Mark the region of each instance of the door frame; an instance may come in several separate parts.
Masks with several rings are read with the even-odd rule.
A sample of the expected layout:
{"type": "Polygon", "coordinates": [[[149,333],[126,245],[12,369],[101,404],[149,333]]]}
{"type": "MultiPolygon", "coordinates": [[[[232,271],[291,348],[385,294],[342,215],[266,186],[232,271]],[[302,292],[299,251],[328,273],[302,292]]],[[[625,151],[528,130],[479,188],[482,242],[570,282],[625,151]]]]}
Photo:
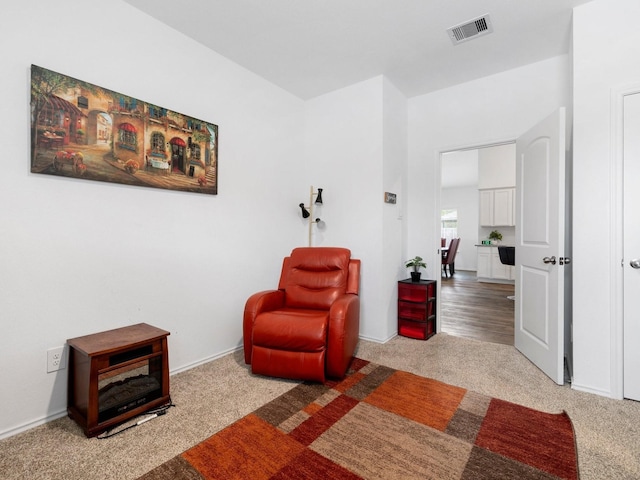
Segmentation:
{"type": "Polygon", "coordinates": [[[624,399],[624,384],[623,380],[624,366],[624,299],[623,294],[624,280],[624,271],[622,267],[624,234],[623,229],[623,205],[624,196],[623,183],[624,151],[623,147],[624,137],[624,100],[626,96],[640,94],[640,83],[635,83],[611,89],[611,104],[610,180],[611,204],[610,221],[610,244],[614,247],[610,249],[611,283],[611,314],[610,333],[611,343],[610,347],[611,355],[610,363],[611,367],[611,394],[613,398],[624,399]]]}
{"type": "MultiPolygon", "coordinates": [[[[434,215],[435,227],[434,231],[438,232],[437,236],[437,246],[434,254],[431,260],[433,265],[438,265],[438,274],[441,274],[441,266],[440,237],[441,225],[442,197],[441,193],[442,187],[442,158],[443,154],[450,153],[458,151],[475,150],[510,144],[515,144],[517,137],[510,137],[501,139],[491,140],[484,142],[477,142],[466,144],[459,146],[446,147],[436,151],[437,159],[436,165],[435,180],[436,193],[435,198],[436,215],[434,215]]],[[[436,309],[437,313],[441,311],[441,281],[436,282],[437,288],[436,309]]],[[[442,326],[440,322],[436,322],[436,332],[440,334],[442,326]]]]}

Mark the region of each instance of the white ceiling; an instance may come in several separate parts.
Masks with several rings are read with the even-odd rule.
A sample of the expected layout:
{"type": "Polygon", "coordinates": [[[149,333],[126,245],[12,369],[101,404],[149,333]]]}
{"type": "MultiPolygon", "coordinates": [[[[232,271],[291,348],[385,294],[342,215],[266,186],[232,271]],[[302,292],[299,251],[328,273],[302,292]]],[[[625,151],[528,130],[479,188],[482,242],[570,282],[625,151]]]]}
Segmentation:
{"type": "Polygon", "coordinates": [[[567,53],[569,45],[572,8],[591,0],[194,0],[124,0],[130,4],[302,99],[308,99],[383,74],[408,97],[419,95],[567,53]],[[493,26],[493,33],[453,46],[445,29],[489,13],[493,26]]]}

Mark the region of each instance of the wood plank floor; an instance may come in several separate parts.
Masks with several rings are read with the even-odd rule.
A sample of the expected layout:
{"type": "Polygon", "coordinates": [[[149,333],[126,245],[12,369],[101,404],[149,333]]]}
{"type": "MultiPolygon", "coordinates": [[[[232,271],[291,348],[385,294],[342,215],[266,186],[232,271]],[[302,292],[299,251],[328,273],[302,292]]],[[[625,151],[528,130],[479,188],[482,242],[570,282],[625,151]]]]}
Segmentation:
{"type": "Polygon", "coordinates": [[[510,345],[514,344],[514,302],[506,297],[514,294],[514,285],[508,285],[477,282],[475,272],[457,271],[450,278],[441,277],[441,300],[438,318],[441,323],[442,331],[449,334],[495,343],[510,345]]]}

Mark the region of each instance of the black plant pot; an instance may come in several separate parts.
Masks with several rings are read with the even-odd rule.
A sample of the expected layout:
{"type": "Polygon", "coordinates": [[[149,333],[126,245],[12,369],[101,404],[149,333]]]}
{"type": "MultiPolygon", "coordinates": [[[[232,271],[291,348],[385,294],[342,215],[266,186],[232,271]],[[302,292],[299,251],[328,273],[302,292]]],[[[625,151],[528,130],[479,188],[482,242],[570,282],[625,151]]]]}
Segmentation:
{"type": "Polygon", "coordinates": [[[419,282],[421,277],[421,272],[417,272],[414,271],[410,272],[412,281],[413,282],[419,282]]]}

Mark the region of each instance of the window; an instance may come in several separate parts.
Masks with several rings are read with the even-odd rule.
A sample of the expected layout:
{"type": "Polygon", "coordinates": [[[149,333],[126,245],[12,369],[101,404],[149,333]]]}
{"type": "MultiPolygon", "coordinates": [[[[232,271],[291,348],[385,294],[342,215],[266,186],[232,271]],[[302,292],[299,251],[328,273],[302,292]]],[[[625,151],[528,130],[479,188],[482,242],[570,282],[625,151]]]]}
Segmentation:
{"type": "Polygon", "coordinates": [[[187,126],[189,130],[194,130],[198,131],[202,130],[202,124],[192,119],[187,119],[187,126]]]}
{"type": "Polygon", "coordinates": [[[149,106],[149,114],[150,118],[161,120],[162,119],[167,116],[167,109],[153,106],[149,106]]]}
{"type": "Polygon", "coordinates": [[[191,146],[191,159],[194,160],[200,160],[201,156],[201,150],[200,145],[196,144],[197,143],[192,143],[191,146]]]}
{"type": "Polygon", "coordinates": [[[121,96],[119,99],[119,107],[120,111],[132,111],[136,110],[137,106],[137,99],[129,97],[125,97],[121,96]]]}
{"type": "Polygon", "coordinates": [[[79,96],[77,99],[77,105],[79,108],[83,108],[87,109],[89,106],[88,102],[88,98],[83,96],[79,96]]]}
{"type": "Polygon", "coordinates": [[[58,126],[62,127],[64,124],[64,111],[56,108],[48,103],[44,105],[44,106],[40,114],[39,121],[39,125],[54,126],[58,126]]]}
{"type": "Polygon", "coordinates": [[[158,132],[154,132],[151,136],[151,150],[152,154],[159,154],[164,156],[165,150],[165,140],[164,135],[158,132]]]}
{"type": "Polygon", "coordinates": [[[452,239],[458,237],[457,232],[457,209],[445,209],[441,211],[441,238],[445,239],[446,241],[445,245],[448,245],[452,239]]]}
{"type": "Polygon", "coordinates": [[[128,149],[134,151],[136,150],[137,142],[137,132],[136,128],[132,125],[128,123],[121,123],[118,127],[118,146],[122,148],[128,149]]]}

